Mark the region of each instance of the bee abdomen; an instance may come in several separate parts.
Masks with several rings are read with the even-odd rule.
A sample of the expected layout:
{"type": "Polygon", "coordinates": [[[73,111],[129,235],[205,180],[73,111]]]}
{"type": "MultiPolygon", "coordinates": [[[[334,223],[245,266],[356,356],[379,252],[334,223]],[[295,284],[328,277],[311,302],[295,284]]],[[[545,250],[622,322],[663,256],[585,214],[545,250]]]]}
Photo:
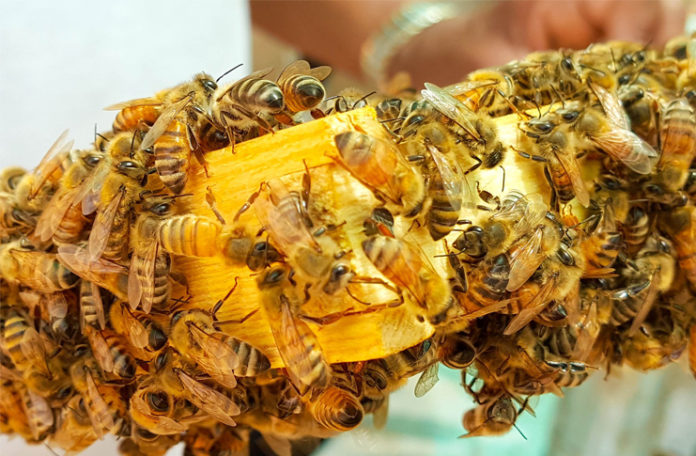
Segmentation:
{"type": "Polygon", "coordinates": [[[332,386],[321,393],[311,404],[311,413],[318,423],[327,428],[338,431],[346,431],[354,428],[360,424],[364,415],[364,410],[359,400],[352,394],[338,387],[332,386]]]}
{"type": "Polygon", "coordinates": [[[268,358],[256,348],[243,341],[230,336],[227,341],[239,358],[239,363],[238,367],[234,369],[236,375],[240,377],[249,377],[258,375],[260,373],[264,372],[270,368],[270,362],[268,358]]]}
{"type": "Polygon", "coordinates": [[[221,226],[218,222],[211,219],[190,214],[176,216],[169,219],[160,226],[159,237],[162,248],[166,251],[173,254],[194,257],[202,257],[215,256],[218,252],[216,244],[216,240],[221,230],[221,226]]]}
{"type": "Polygon", "coordinates": [[[84,227],[86,225],[86,221],[82,214],[82,210],[81,205],[77,204],[70,207],[66,212],[53,235],[53,242],[56,244],[68,244],[73,243],[80,238],[84,227]]]}
{"type": "Polygon", "coordinates": [[[189,143],[187,126],[181,119],[175,118],[172,122],[169,127],[155,143],[154,147],[155,161],[155,167],[159,176],[162,181],[173,193],[178,194],[182,191],[186,183],[186,179],[191,149],[189,143]]]}
{"type": "Polygon", "coordinates": [[[141,123],[152,125],[157,119],[159,115],[159,108],[153,105],[145,106],[130,106],[119,111],[114,121],[112,127],[115,134],[121,131],[129,131],[134,129],[141,125],[141,123]]]}

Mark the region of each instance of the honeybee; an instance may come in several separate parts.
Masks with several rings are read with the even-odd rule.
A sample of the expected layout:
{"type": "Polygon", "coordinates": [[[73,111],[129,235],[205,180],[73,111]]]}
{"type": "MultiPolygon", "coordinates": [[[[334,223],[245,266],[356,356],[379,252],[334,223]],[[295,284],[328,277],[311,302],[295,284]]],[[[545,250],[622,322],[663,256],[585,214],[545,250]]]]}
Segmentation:
{"type": "Polygon", "coordinates": [[[435,325],[442,324],[453,310],[453,301],[448,282],[438,274],[420,249],[408,241],[377,235],[362,241],[362,248],[368,258],[383,275],[398,287],[407,289],[414,299],[417,305],[423,309],[428,320],[435,325]]]}
{"type": "MultiPolygon", "coordinates": [[[[123,259],[127,252],[128,238],[131,221],[132,208],[140,189],[147,179],[147,157],[141,152],[131,152],[133,143],[130,134],[122,133],[114,137],[109,146],[109,153],[113,155],[124,156],[125,160],[117,158],[111,162],[111,171],[101,183],[98,192],[98,198],[97,213],[89,236],[88,247],[90,260],[94,261],[102,257],[108,260],[118,261],[123,259]]],[[[83,198],[83,214],[88,206],[83,198]]]]}
{"type": "Polygon", "coordinates": [[[309,175],[305,174],[305,185],[302,196],[297,192],[290,192],[279,180],[272,180],[266,183],[269,190],[265,196],[255,200],[254,207],[258,218],[278,249],[288,257],[290,263],[294,265],[298,277],[305,280],[328,295],[333,295],[344,289],[354,275],[338,244],[328,236],[315,237],[309,230],[314,226],[307,212],[309,191],[309,175]]]}
{"type": "Polygon", "coordinates": [[[671,100],[664,106],[660,117],[661,123],[660,133],[661,155],[657,166],[658,170],[658,180],[666,191],[673,192],[681,189],[687,181],[689,168],[696,152],[696,114],[686,99],[682,97],[671,100]]]}
{"type": "Polygon", "coordinates": [[[4,280],[10,283],[17,283],[31,288],[42,293],[52,293],[74,287],[80,278],[64,266],[57,259],[55,254],[21,248],[19,240],[2,245],[0,249],[0,271],[4,280]]]}
{"type": "Polygon", "coordinates": [[[500,254],[484,261],[476,268],[471,271],[469,275],[469,285],[467,293],[463,296],[459,297],[459,305],[468,313],[477,312],[502,302],[508,302],[509,298],[509,293],[507,289],[510,273],[510,263],[507,254],[500,254]]]}
{"type": "Polygon", "coordinates": [[[115,331],[125,337],[134,348],[140,353],[139,359],[148,359],[144,356],[155,356],[150,353],[160,350],[167,342],[167,336],[159,325],[148,316],[139,312],[135,313],[123,302],[117,301],[111,305],[109,316],[110,324],[115,331]]]}
{"type": "Polygon", "coordinates": [[[299,112],[313,109],[321,103],[325,96],[325,90],[321,82],[329,76],[331,72],[331,68],[327,66],[323,66],[311,68],[308,62],[304,60],[297,60],[283,69],[277,80],[277,84],[283,93],[286,110],[292,115],[299,112]]]}
{"type": "Polygon", "coordinates": [[[266,240],[261,240],[249,232],[245,225],[239,224],[234,225],[223,229],[220,237],[224,256],[236,265],[246,265],[250,270],[255,271],[262,269],[275,262],[280,260],[280,253],[266,240]]]}
{"type": "Polygon", "coordinates": [[[161,435],[155,434],[137,425],[133,424],[131,426],[130,438],[123,441],[119,446],[119,452],[124,455],[135,456],[140,456],[140,454],[155,455],[164,455],[168,449],[180,442],[181,436],[177,435],[161,435]],[[137,447],[137,452],[129,453],[123,449],[127,442],[130,442],[137,447]]]}
{"type": "Polygon", "coordinates": [[[640,249],[649,235],[652,221],[649,213],[639,206],[632,206],[628,212],[625,220],[622,226],[624,241],[629,252],[634,252],[640,249]]]}
{"type": "Polygon", "coordinates": [[[9,357],[17,370],[21,372],[27,371],[33,369],[52,379],[52,374],[47,361],[47,355],[45,347],[41,337],[25,315],[16,309],[10,308],[7,312],[2,330],[2,346],[3,350],[9,357]]]}
{"type": "Polygon", "coordinates": [[[134,423],[152,433],[159,435],[172,435],[179,434],[186,431],[188,426],[177,420],[176,416],[181,409],[181,405],[175,401],[174,397],[159,388],[154,382],[152,378],[144,378],[140,383],[135,391],[130,397],[129,406],[130,415],[134,423]]]}
{"type": "Polygon", "coordinates": [[[157,309],[162,308],[169,298],[170,288],[169,277],[171,259],[165,251],[159,252],[160,243],[159,234],[160,226],[165,217],[171,213],[169,200],[156,198],[143,202],[143,212],[139,215],[131,232],[131,247],[133,251],[129,268],[128,285],[128,303],[133,310],[140,305],[144,313],[149,313],[154,305],[157,309]]]}
{"type": "Polygon", "coordinates": [[[696,212],[692,206],[688,206],[683,208],[679,208],[664,214],[658,221],[658,226],[660,230],[669,235],[674,245],[677,261],[680,269],[691,286],[696,286],[696,256],[694,252],[694,248],[696,241],[696,212]]]}
{"type": "Polygon", "coordinates": [[[81,393],[84,400],[81,404],[84,408],[92,423],[93,428],[98,437],[102,437],[106,433],[119,434],[122,428],[127,413],[118,389],[112,385],[98,383],[90,369],[85,366],[81,375],[83,384],[81,393]]]}
{"type": "Polygon", "coordinates": [[[391,204],[390,211],[397,213],[402,213],[408,216],[414,216],[420,212],[425,196],[425,188],[422,176],[403,159],[396,145],[391,142],[376,138],[354,131],[350,131],[335,136],[334,140],[339,153],[338,162],[357,179],[372,191],[378,199],[391,204]]]}
{"type": "Polygon", "coordinates": [[[556,113],[550,113],[537,119],[532,119],[522,124],[522,129],[527,137],[534,140],[532,147],[536,153],[530,153],[523,151],[517,151],[522,157],[546,163],[546,177],[550,180],[555,197],[562,203],[566,203],[575,197],[585,207],[589,206],[590,200],[589,193],[582,178],[581,171],[572,142],[572,138],[562,129],[558,125],[554,119],[556,113]]]}
{"type": "Polygon", "coordinates": [[[226,131],[230,139],[236,136],[243,138],[251,129],[257,125],[268,131],[273,131],[265,116],[279,114],[285,106],[284,94],[280,87],[272,81],[263,78],[271,71],[267,69],[255,72],[215,94],[211,108],[212,117],[215,124],[226,131]]]}
{"type": "Polygon", "coordinates": [[[488,68],[475,71],[469,74],[466,81],[448,86],[444,89],[452,95],[458,98],[474,112],[483,112],[495,117],[502,115],[508,114],[510,110],[510,106],[507,100],[515,97],[515,83],[510,75],[496,68],[488,68]]]}
{"type": "Polygon", "coordinates": [[[678,359],[686,347],[687,336],[683,328],[673,322],[664,322],[658,321],[658,324],[644,324],[639,331],[622,339],[621,350],[625,362],[634,369],[645,371],[659,368],[678,359]]]}
{"type": "Polygon", "coordinates": [[[234,388],[236,384],[236,377],[256,376],[270,368],[270,361],[262,352],[248,343],[218,330],[216,325],[215,314],[232,292],[234,287],[228,295],[217,303],[211,311],[196,309],[176,312],[172,317],[169,335],[170,344],[185,358],[196,364],[220,384],[229,388],[234,388]]]}
{"type": "Polygon", "coordinates": [[[637,174],[650,174],[654,168],[659,156],[650,145],[631,131],[626,118],[618,96],[597,84],[589,81],[589,85],[600,103],[603,113],[599,110],[591,107],[581,108],[578,102],[570,102],[556,112],[563,122],[569,125],[585,139],[589,148],[596,148],[605,152],[614,159],[622,163],[637,174]]]}
{"type": "Polygon", "coordinates": [[[285,266],[277,266],[258,277],[258,286],[262,293],[262,303],[281,357],[285,365],[289,377],[296,388],[302,393],[311,387],[320,390],[327,386],[330,378],[330,370],[316,336],[305,322],[296,317],[301,301],[295,288],[290,281],[290,271],[285,266]]]}
{"type": "Polygon", "coordinates": [[[457,135],[462,137],[470,152],[470,157],[477,162],[464,173],[468,174],[481,166],[485,169],[490,169],[499,165],[504,158],[505,148],[498,138],[497,128],[490,118],[483,114],[476,114],[465,105],[443,89],[429,83],[425,83],[426,89],[421,91],[423,98],[433,105],[435,109],[455,124],[454,131],[457,135]]]}
{"type": "Polygon", "coordinates": [[[102,151],[79,151],[75,160],[66,171],[61,179],[59,188],[45,208],[38,219],[34,234],[41,242],[45,242],[52,238],[55,244],[75,243],[81,237],[83,229],[87,222],[82,213],[81,197],[83,192],[81,184],[100,163],[104,159],[102,151]]]}
{"type": "Polygon", "coordinates": [[[30,310],[30,315],[39,315],[42,320],[50,325],[51,331],[53,334],[63,341],[69,341],[74,337],[77,330],[77,321],[74,317],[76,313],[73,306],[75,301],[72,294],[65,294],[62,292],[50,294],[41,294],[32,290],[24,290],[19,292],[19,297],[30,310]]]}
{"type": "Polygon", "coordinates": [[[118,334],[108,329],[102,330],[98,330],[87,324],[84,329],[88,341],[95,359],[102,370],[107,373],[113,374],[124,379],[132,379],[136,373],[136,362],[129,349],[126,341],[118,334]]]}
{"type": "Polygon", "coordinates": [[[485,395],[487,396],[483,402],[475,408],[466,412],[463,418],[463,427],[469,432],[459,437],[467,437],[498,435],[506,433],[514,426],[519,414],[526,408],[526,402],[518,411],[515,406],[510,396],[502,391],[496,394],[491,393],[485,395]]]}

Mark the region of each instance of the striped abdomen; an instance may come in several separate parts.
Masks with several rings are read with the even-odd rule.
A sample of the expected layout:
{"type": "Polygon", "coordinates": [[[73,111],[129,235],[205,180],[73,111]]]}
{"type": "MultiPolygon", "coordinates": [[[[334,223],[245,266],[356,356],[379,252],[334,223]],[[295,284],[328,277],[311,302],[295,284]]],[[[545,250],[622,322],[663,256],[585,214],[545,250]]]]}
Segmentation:
{"type": "Polygon", "coordinates": [[[167,219],[160,224],[159,231],[160,246],[166,251],[173,254],[194,257],[203,257],[214,256],[218,253],[217,242],[217,238],[221,231],[221,224],[215,220],[205,217],[189,214],[176,216],[167,219]]]}
{"type": "Polygon", "coordinates": [[[582,248],[588,265],[593,269],[599,269],[611,267],[618,255],[622,246],[622,235],[618,232],[605,232],[603,233],[594,235],[589,237],[582,241],[582,248]]]}
{"type": "MultiPolygon", "coordinates": [[[[432,200],[431,206],[427,215],[427,223],[429,232],[433,240],[439,240],[451,232],[458,220],[462,204],[461,197],[452,199],[445,188],[445,184],[439,174],[435,175],[430,184],[429,193],[432,200]]],[[[459,183],[459,189],[461,192],[461,183],[455,182],[448,186],[451,187],[459,183]]]]}
{"type": "Polygon", "coordinates": [[[92,282],[86,280],[82,280],[80,286],[79,306],[80,308],[80,321],[82,326],[86,325],[90,325],[96,328],[104,329],[104,313],[103,304],[100,296],[94,296],[94,290],[99,294],[98,287],[93,286],[92,282]]]}
{"type": "Polygon", "coordinates": [[[645,291],[651,283],[650,279],[645,281],[631,285],[625,288],[614,291],[609,295],[612,303],[610,322],[613,326],[618,326],[633,319],[637,314],[645,302],[645,291]]]}
{"type": "Polygon", "coordinates": [[[144,125],[153,125],[159,116],[160,110],[159,105],[143,105],[139,106],[129,106],[119,111],[114,121],[112,126],[114,133],[132,130],[144,125]]]}
{"type": "MultiPolygon", "coordinates": [[[[102,254],[103,257],[109,260],[118,261],[122,260],[126,254],[129,243],[129,238],[131,218],[131,211],[132,205],[129,200],[130,196],[126,193],[121,202],[114,217],[107,243],[102,254]]],[[[103,211],[100,211],[97,215],[96,224],[103,211]]]]}
{"type": "Polygon", "coordinates": [[[87,222],[82,213],[82,209],[81,204],[74,204],[66,211],[61,221],[56,228],[56,230],[53,234],[53,242],[58,245],[61,244],[74,244],[80,237],[87,222]]]}
{"type": "Polygon", "coordinates": [[[190,141],[186,119],[187,114],[185,110],[179,113],[171,122],[166,130],[156,141],[154,145],[155,167],[160,178],[163,184],[167,186],[173,193],[178,194],[182,191],[186,183],[192,146],[190,141]]]}
{"type": "Polygon", "coordinates": [[[339,431],[346,431],[354,428],[360,424],[364,415],[364,410],[360,402],[356,396],[349,392],[341,388],[335,386],[331,386],[310,401],[310,412],[316,421],[321,425],[328,429],[339,431]]]}
{"type": "Polygon", "coordinates": [[[689,167],[696,153],[696,116],[693,109],[685,98],[678,98],[668,103],[663,112],[660,134],[661,144],[661,157],[657,168],[662,172],[667,174],[663,182],[669,191],[679,190],[684,184],[688,176],[689,167]]]}
{"type": "Polygon", "coordinates": [[[225,341],[237,355],[239,359],[239,364],[234,370],[234,375],[241,377],[251,377],[266,371],[270,368],[270,361],[265,355],[256,348],[246,342],[231,336],[225,335],[225,341]]]}
{"type": "Polygon", "coordinates": [[[554,157],[550,157],[547,168],[557,196],[562,203],[566,203],[572,200],[575,196],[572,182],[568,173],[559,161],[554,157]]]}
{"type": "MultiPolygon", "coordinates": [[[[169,275],[171,264],[171,260],[169,254],[165,252],[159,252],[155,259],[154,274],[148,277],[147,265],[147,259],[142,257],[136,249],[131,260],[131,268],[135,268],[135,272],[139,282],[143,288],[142,293],[142,308],[145,313],[149,312],[151,308],[162,310],[166,309],[166,305],[170,295],[171,287],[169,280],[169,275]]],[[[130,303],[135,306],[138,303],[130,303]]]]}
{"type": "Polygon", "coordinates": [[[29,251],[11,250],[10,253],[17,262],[17,273],[16,278],[19,283],[44,293],[51,293],[71,288],[77,284],[79,277],[64,266],[56,259],[56,255],[37,251],[29,251]]]}
{"type": "Polygon", "coordinates": [[[121,336],[110,330],[98,331],[93,337],[89,337],[90,345],[97,361],[102,369],[106,372],[110,372],[126,379],[135,377],[136,364],[125,343],[121,336]],[[103,358],[109,357],[113,366],[105,365],[103,358]],[[104,346],[108,349],[108,353],[99,353],[104,346]],[[100,337],[106,345],[101,346],[100,337]],[[95,348],[95,342],[100,343],[95,348]]]}
{"type": "Polygon", "coordinates": [[[223,128],[228,128],[243,132],[248,130],[257,123],[257,119],[251,117],[260,114],[277,114],[282,110],[285,104],[282,90],[275,83],[269,80],[254,78],[250,78],[241,81],[230,88],[223,96],[219,103],[218,108],[213,110],[214,121],[223,128]]]}
{"type": "Polygon", "coordinates": [[[294,113],[311,109],[320,104],[324,98],[325,94],[325,90],[323,85],[316,77],[299,74],[283,80],[280,88],[285,97],[285,104],[287,109],[294,113]]]}
{"type": "Polygon", "coordinates": [[[630,209],[623,227],[624,240],[630,252],[635,252],[643,245],[650,231],[650,217],[642,208],[635,206],[630,209]]]}
{"type": "Polygon", "coordinates": [[[26,355],[23,346],[42,343],[38,337],[32,337],[31,340],[25,340],[25,335],[29,329],[30,333],[39,336],[33,330],[25,318],[15,312],[11,312],[10,316],[5,320],[3,330],[3,344],[5,351],[9,356],[18,371],[22,372],[32,367],[32,363],[36,360],[29,359],[26,355]]]}
{"type": "Polygon", "coordinates": [[[510,267],[507,255],[501,254],[494,258],[489,264],[485,264],[478,268],[473,270],[470,279],[468,292],[460,303],[467,312],[473,312],[498,303],[508,297],[506,289],[509,279],[510,267]]]}

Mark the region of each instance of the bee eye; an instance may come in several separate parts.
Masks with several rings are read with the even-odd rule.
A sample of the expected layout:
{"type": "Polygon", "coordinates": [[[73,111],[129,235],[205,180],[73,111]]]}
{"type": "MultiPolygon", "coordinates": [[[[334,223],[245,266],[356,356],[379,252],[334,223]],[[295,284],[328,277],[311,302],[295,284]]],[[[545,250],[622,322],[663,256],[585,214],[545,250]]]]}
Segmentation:
{"type": "Polygon", "coordinates": [[[628,83],[630,81],[630,77],[628,74],[624,74],[626,75],[623,75],[618,78],[618,82],[620,85],[624,85],[628,83]]]}
{"type": "Polygon", "coordinates": [[[552,130],[554,126],[551,122],[545,121],[543,122],[539,122],[535,124],[535,128],[544,133],[548,132],[552,130]]]}
{"type": "Polygon", "coordinates": [[[259,241],[261,242],[257,242],[253,247],[254,251],[257,253],[261,253],[267,250],[267,243],[264,241],[259,241]]]}
{"type": "Polygon", "coordinates": [[[160,328],[153,327],[151,333],[150,331],[148,342],[150,346],[153,350],[158,350],[163,347],[167,340],[166,336],[160,328]]]}
{"type": "Polygon", "coordinates": [[[102,159],[98,156],[94,155],[90,155],[86,157],[85,156],[84,161],[86,165],[92,167],[97,165],[101,160],[102,159]]]}
{"type": "Polygon", "coordinates": [[[577,111],[571,111],[567,112],[564,112],[562,115],[563,120],[567,122],[571,122],[575,120],[579,116],[579,112],[577,111]]]}
{"type": "Polygon", "coordinates": [[[164,352],[158,355],[155,359],[154,365],[156,370],[160,370],[161,369],[166,365],[168,357],[168,353],[169,352],[165,351],[164,352]]]}
{"type": "Polygon", "coordinates": [[[117,166],[119,170],[135,169],[137,166],[134,162],[127,160],[128,161],[123,161],[118,164],[117,166]]]}
{"type": "Polygon", "coordinates": [[[184,315],[185,311],[177,311],[173,316],[171,321],[171,325],[173,325],[178,321],[180,320],[183,315],[184,315]]]}
{"type": "Polygon", "coordinates": [[[569,71],[573,69],[572,61],[568,56],[561,61],[561,65],[563,69],[569,71]]]}
{"type": "Polygon", "coordinates": [[[71,394],[73,390],[71,386],[66,386],[62,388],[57,392],[55,397],[58,399],[63,399],[67,397],[71,394]]]}
{"type": "Polygon", "coordinates": [[[567,250],[563,249],[559,249],[556,253],[557,258],[565,265],[568,266],[574,266],[575,262],[574,258],[567,250]]]}
{"type": "Polygon", "coordinates": [[[164,215],[170,211],[170,204],[168,203],[161,203],[159,204],[153,208],[153,212],[158,215],[164,215]]]}
{"type": "Polygon", "coordinates": [[[278,268],[271,271],[267,274],[265,279],[264,282],[273,284],[277,283],[281,281],[285,275],[285,271],[281,268],[278,268]]]}
{"type": "Polygon", "coordinates": [[[214,81],[207,79],[205,79],[201,82],[205,89],[211,92],[215,91],[218,87],[216,83],[214,81]]]}
{"type": "Polygon", "coordinates": [[[138,427],[136,431],[139,437],[145,440],[155,440],[157,437],[157,435],[151,432],[146,429],[138,427]]]}
{"type": "Polygon", "coordinates": [[[147,393],[146,397],[148,405],[155,411],[160,412],[167,412],[170,408],[167,394],[163,392],[159,392],[155,393],[147,393]]]}

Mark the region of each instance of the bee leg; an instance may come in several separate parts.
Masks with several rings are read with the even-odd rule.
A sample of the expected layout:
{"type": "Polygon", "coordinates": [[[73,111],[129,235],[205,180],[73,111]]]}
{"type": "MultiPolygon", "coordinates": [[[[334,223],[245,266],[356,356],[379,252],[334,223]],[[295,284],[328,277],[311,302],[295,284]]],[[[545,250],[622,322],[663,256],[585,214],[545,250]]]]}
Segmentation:
{"type": "Polygon", "coordinates": [[[259,190],[253,193],[245,203],[241,207],[236,214],[233,220],[235,222],[237,222],[242,213],[248,210],[261,193],[265,185],[265,181],[260,184],[259,190]]]}
{"type": "Polygon", "coordinates": [[[550,207],[554,208],[555,212],[560,213],[560,204],[556,189],[549,173],[548,167],[544,167],[544,173],[545,177],[550,187],[551,191],[550,207]]]}
{"type": "Polygon", "coordinates": [[[465,176],[470,173],[478,169],[482,164],[482,160],[478,157],[470,153],[470,157],[476,161],[476,163],[465,171],[464,174],[465,176]]]}
{"type": "Polygon", "coordinates": [[[206,202],[215,215],[218,220],[224,225],[226,225],[226,221],[218,209],[217,206],[215,197],[210,186],[206,186],[206,202]]]}

